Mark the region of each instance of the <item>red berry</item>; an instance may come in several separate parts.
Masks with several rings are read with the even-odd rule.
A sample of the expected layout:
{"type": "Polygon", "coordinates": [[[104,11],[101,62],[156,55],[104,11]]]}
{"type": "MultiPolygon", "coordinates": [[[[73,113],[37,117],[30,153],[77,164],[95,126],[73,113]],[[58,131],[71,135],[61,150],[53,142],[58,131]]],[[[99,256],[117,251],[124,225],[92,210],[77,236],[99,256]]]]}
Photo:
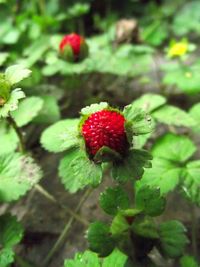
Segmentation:
{"type": "Polygon", "coordinates": [[[87,118],[83,124],[82,129],[82,134],[85,140],[87,150],[91,156],[95,156],[95,155],[101,147],[106,146],[122,155],[127,151],[128,143],[124,125],[125,119],[123,115],[116,111],[106,110],[102,110],[96,112],[92,114],[87,118]]]}
{"type": "Polygon", "coordinates": [[[85,42],[85,39],[81,36],[75,33],[71,33],[73,34],[69,34],[63,37],[63,39],[61,41],[60,45],[60,49],[61,53],[63,52],[67,44],[68,45],[71,47],[71,48],[76,59],[78,57],[81,49],[81,44],[82,46],[85,42]]]}

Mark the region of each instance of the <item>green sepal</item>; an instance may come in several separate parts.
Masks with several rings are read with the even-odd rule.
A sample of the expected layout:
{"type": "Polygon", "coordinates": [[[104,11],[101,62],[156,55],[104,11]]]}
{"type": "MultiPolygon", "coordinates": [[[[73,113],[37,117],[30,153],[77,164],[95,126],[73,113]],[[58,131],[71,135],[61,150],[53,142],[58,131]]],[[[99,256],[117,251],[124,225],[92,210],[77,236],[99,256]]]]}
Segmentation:
{"type": "Polygon", "coordinates": [[[94,158],[94,161],[97,162],[105,162],[114,161],[118,161],[122,160],[122,156],[117,152],[106,146],[104,146],[100,148],[96,154],[94,158]]]}
{"type": "Polygon", "coordinates": [[[68,62],[72,62],[71,63],[75,61],[74,53],[70,45],[66,44],[61,53],[62,58],[68,61],[68,62]]]}
{"type": "Polygon", "coordinates": [[[82,44],[81,42],[79,56],[78,57],[78,61],[81,61],[88,57],[89,53],[89,48],[86,42],[84,41],[82,44]]]}
{"type": "Polygon", "coordinates": [[[158,230],[156,225],[152,219],[152,218],[145,216],[146,217],[141,216],[143,217],[138,217],[136,218],[131,226],[131,229],[138,235],[142,236],[146,238],[158,239],[159,237],[159,235],[158,230]]]}

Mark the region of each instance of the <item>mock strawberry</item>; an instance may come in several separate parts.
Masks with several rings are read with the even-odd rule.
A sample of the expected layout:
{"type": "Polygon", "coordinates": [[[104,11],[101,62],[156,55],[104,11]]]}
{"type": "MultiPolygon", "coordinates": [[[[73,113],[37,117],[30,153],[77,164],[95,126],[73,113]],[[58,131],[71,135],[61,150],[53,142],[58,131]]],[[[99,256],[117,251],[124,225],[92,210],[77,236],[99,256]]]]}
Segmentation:
{"type": "Polygon", "coordinates": [[[88,46],[84,38],[84,37],[81,36],[75,33],[71,33],[63,37],[63,38],[60,43],[60,47],[59,45],[61,55],[68,61],[73,62],[81,61],[82,60],[86,58],[88,54],[88,46]]]}
{"type": "Polygon", "coordinates": [[[82,126],[82,132],[88,152],[93,158],[99,150],[104,146],[108,147],[118,153],[122,155],[126,153],[128,146],[128,142],[124,126],[125,120],[124,116],[120,113],[114,110],[102,110],[94,113],[89,116],[84,122],[82,126]]]}

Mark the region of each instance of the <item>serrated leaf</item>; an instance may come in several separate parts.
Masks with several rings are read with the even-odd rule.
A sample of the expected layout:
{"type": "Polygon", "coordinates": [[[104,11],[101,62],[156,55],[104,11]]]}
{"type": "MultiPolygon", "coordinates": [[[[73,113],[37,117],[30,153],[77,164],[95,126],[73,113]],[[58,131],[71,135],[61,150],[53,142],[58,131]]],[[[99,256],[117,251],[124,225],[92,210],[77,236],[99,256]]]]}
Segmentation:
{"type": "Polygon", "coordinates": [[[154,221],[153,221],[151,217],[139,217],[134,220],[131,226],[131,229],[138,235],[147,238],[157,239],[159,238],[158,229],[157,231],[157,226],[154,221]]]}
{"type": "Polygon", "coordinates": [[[123,232],[127,231],[130,227],[130,226],[127,221],[124,215],[124,214],[119,212],[114,218],[110,227],[110,230],[113,236],[117,236],[122,234],[123,232]]]}
{"type": "Polygon", "coordinates": [[[15,65],[8,67],[5,72],[5,78],[9,81],[11,85],[13,85],[19,82],[25,78],[28,78],[26,77],[30,76],[31,72],[30,70],[26,68],[21,65],[15,65]]]}
{"type": "Polygon", "coordinates": [[[146,169],[142,178],[140,181],[141,184],[146,185],[152,187],[156,187],[160,189],[160,191],[161,195],[165,194],[171,191],[178,185],[182,169],[174,163],[164,159],[160,158],[153,158],[152,163],[152,168],[150,169],[146,169]]]}
{"type": "Polygon", "coordinates": [[[0,252],[0,266],[3,267],[8,267],[14,261],[14,257],[13,246],[20,242],[23,236],[23,229],[20,223],[18,222],[17,221],[15,217],[7,214],[3,214],[5,215],[0,216],[0,247],[1,245],[0,252]]]}
{"type": "Polygon", "coordinates": [[[134,149],[130,151],[128,156],[121,162],[113,163],[112,172],[112,174],[113,178],[119,182],[125,182],[129,180],[139,179],[142,175],[144,171],[144,167],[145,168],[151,167],[150,159],[151,161],[152,157],[146,150],[140,150],[134,149]]]}
{"type": "Polygon", "coordinates": [[[6,154],[13,152],[17,147],[19,141],[16,133],[14,129],[5,122],[7,121],[0,121],[0,141],[1,143],[0,156],[6,154]]]}
{"type": "Polygon", "coordinates": [[[182,185],[183,190],[188,198],[194,203],[200,206],[200,165],[200,160],[196,160],[198,161],[192,161],[187,164],[182,175],[183,176],[182,185]]]}
{"type": "Polygon", "coordinates": [[[170,125],[180,126],[191,127],[195,125],[196,123],[194,119],[188,114],[184,111],[177,107],[176,107],[169,105],[165,105],[160,108],[152,113],[152,117],[156,119],[157,121],[170,125]]]}
{"type": "Polygon", "coordinates": [[[90,224],[87,235],[87,237],[89,244],[89,248],[93,251],[97,253],[101,256],[104,257],[110,254],[113,250],[115,246],[115,242],[112,236],[111,237],[109,226],[101,222],[95,222],[91,224],[90,224]]]}
{"type": "Polygon", "coordinates": [[[135,202],[136,208],[142,210],[146,215],[155,216],[159,216],[164,211],[166,202],[164,198],[161,196],[160,195],[160,190],[155,188],[151,188],[147,186],[143,186],[136,190],[135,198],[135,202]]]}
{"type": "Polygon", "coordinates": [[[43,101],[40,97],[32,96],[33,97],[29,97],[20,102],[18,109],[12,112],[11,111],[11,115],[14,119],[18,126],[19,127],[25,126],[26,125],[32,121],[38,114],[43,107],[43,101]]]}
{"type": "Polygon", "coordinates": [[[101,267],[99,258],[98,258],[97,254],[88,250],[87,250],[83,253],[76,253],[76,254],[74,258],[75,259],[71,259],[65,260],[64,265],[64,267],[101,267]]]}
{"type": "Polygon", "coordinates": [[[193,105],[191,109],[189,111],[190,116],[194,119],[196,123],[195,127],[192,128],[194,132],[196,132],[200,133],[200,103],[196,103],[198,104],[193,105]]]}
{"type": "Polygon", "coordinates": [[[181,267],[199,267],[199,265],[195,259],[191,256],[187,255],[186,255],[184,256],[180,259],[180,261],[181,267]]]}
{"type": "Polygon", "coordinates": [[[47,95],[43,95],[45,96],[41,96],[41,98],[43,101],[43,106],[38,115],[34,120],[34,122],[43,124],[46,123],[48,124],[57,122],[60,118],[60,112],[58,103],[55,97],[47,95]]]}
{"type": "Polygon", "coordinates": [[[166,103],[166,98],[163,97],[163,96],[156,94],[148,93],[150,94],[146,94],[132,102],[132,109],[137,109],[139,108],[143,110],[148,113],[150,113],[158,108],[162,106],[166,103]]]}
{"type": "Polygon", "coordinates": [[[168,133],[163,136],[157,140],[156,144],[154,145],[152,149],[152,153],[154,157],[159,157],[165,159],[166,159],[177,162],[183,162],[190,158],[194,153],[196,151],[196,147],[192,141],[187,137],[182,135],[177,135],[170,133],[168,133]]]}
{"type": "Polygon", "coordinates": [[[150,115],[140,109],[133,109],[131,105],[127,106],[126,106],[124,110],[124,115],[126,119],[125,127],[128,134],[128,135],[135,135],[146,134],[152,132],[154,125],[150,115]],[[129,133],[130,131],[130,134],[129,133]]]}
{"type": "Polygon", "coordinates": [[[104,109],[108,108],[108,103],[106,102],[101,102],[98,104],[91,104],[91,105],[81,109],[81,114],[84,115],[88,115],[95,112],[100,111],[104,109]]]}
{"type": "Polygon", "coordinates": [[[103,260],[103,262],[102,267],[125,267],[126,263],[126,262],[128,258],[127,256],[117,249],[114,249],[112,253],[107,257],[103,260]]]}
{"type": "Polygon", "coordinates": [[[2,118],[4,118],[8,117],[10,112],[11,112],[17,109],[18,108],[19,100],[23,98],[25,98],[25,94],[24,93],[21,89],[22,88],[17,88],[12,91],[8,100],[3,106],[4,107],[0,107],[0,120],[2,116],[2,118]]]}
{"type": "Polygon", "coordinates": [[[77,119],[68,119],[66,120],[62,120],[52,125],[45,130],[42,134],[41,139],[41,143],[43,147],[47,150],[51,152],[61,152],[72,148],[73,147],[78,147],[79,145],[78,132],[78,128],[79,120],[77,119]]]}
{"type": "Polygon", "coordinates": [[[101,182],[102,176],[102,170],[100,165],[95,163],[89,159],[85,151],[78,149],[74,150],[70,150],[66,156],[61,160],[59,167],[59,175],[61,178],[62,182],[67,190],[68,190],[72,193],[74,193],[80,189],[84,188],[85,186],[90,185],[95,187],[101,182]]]}
{"type": "Polygon", "coordinates": [[[185,235],[186,229],[183,225],[183,224],[178,221],[173,220],[171,221],[165,222],[159,225],[159,233],[161,242],[161,246],[164,253],[166,255],[171,258],[175,258],[181,256],[184,252],[184,250],[187,244],[188,244],[188,240],[186,234],[185,235]]]}
{"type": "Polygon", "coordinates": [[[22,155],[19,153],[14,153],[16,154],[11,154],[0,157],[0,202],[9,202],[17,199],[23,195],[35,185],[42,177],[42,173],[40,168],[34,161],[31,157],[26,155],[22,155]]]}
{"type": "Polygon", "coordinates": [[[129,198],[127,194],[121,187],[118,186],[113,188],[108,188],[102,193],[101,193],[99,201],[100,203],[101,208],[107,213],[111,215],[116,215],[119,210],[121,210],[129,208],[130,202],[129,203],[129,198]]]}

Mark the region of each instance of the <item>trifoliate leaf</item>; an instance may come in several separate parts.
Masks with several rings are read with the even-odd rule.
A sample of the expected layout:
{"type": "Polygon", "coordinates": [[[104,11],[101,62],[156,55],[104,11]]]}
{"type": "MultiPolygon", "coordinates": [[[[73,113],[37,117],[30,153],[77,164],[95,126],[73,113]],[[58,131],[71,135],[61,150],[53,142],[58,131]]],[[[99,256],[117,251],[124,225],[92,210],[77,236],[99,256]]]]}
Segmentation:
{"type": "Polygon", "coordinates": [[[25,68],[21,65],[15,65],[8,67],[5,72],[5,78],[9,81],[11,85],[13,85],[19,82],[25,78],[28,78],[26,77],[30,76],[31,72],[29,69],[25,68]]]}
{"type": "Polygon", "coordinates": [[[49,124],[57,122],[60,118],[60,112],[58,103],[55,97],[47,95],[43,96],[41,96],[41,98],[43,101],[43,106],[38,115],[34,120],[34,122],[44,124],[49,124]]]}
{"type": "Polygon", "coordinates": [[[45,130],[42,134],[41,139],[41,143],[43,147],[47,150],[51,152],[61,152],[70,149],[70,148],[79,146],[78,132],[78,128],[79,120],[77,119],[69,119],[65,120],[62,120],[52,125],[45,130]]]}
{"type": "Polygon", "coordinates": [[[18,107],[19,100],[25,97],[25,95],[23,91],[19,88],[17,88],[12,91],[8,100],[1,108],[0,106],[0,118],[2,117],[4,118],[9,116],[9,112],[11,112],[17,109],[18,107]]]}
{"type": "Polygon", "coordinates": [[[193,143],[188,137],[182,135],[176,135],[171,133],[167,133],[159,139],[157,141],[155,145],[153,146],[152,153],[154,157],[157,157],[170,160],[176,162],[183,162],[190,158],[194,153],[196,151],[196,147],[193,143]]]}
{"type": "Polygon", "coordinates": [[[110,254],[113,250],[115,246],[115,242],[112,236],[111,237],[109,226],[101,222],[95,222],[91,224],[90,224],[87,235],[87,237],[89,244],[89,248],[93,251],[99,254],[99,256],[105,257],[106,256],[110,254]]]}
{"type": "Polygon", "coordinates": [[[18,222],[17,221],[15,217],[7,214],[0,216],[0,266],[3,267],[8,267],[14,261],[14,257],[13,246],[20,242],[23,236],[23,229],[20,223],[18,222]]]}
{"type": "Polygon", "coordinates": [[[103,262],[102,267],[125,267],[126,265],[126,264],[128,257],[120,251],[118,249],[114,249],[112,253],[108,256],[105,258],[104,258],[103,262]]]}
{"type": "Polygon", "coordinates": [[[131,105],[133,110],[139,108],[148,113],[150,113],[158,108],[162,106],[166,103],[166,99],[162,96],[157,94],[148,93],[150,94],[146,94],[139,98],[134,101],[131,105]]]}
{"type": "Polygon", "coordinates": [[[198,104],[193,105],[191,109],[189,111],[190,116],[194,119],[196,123],[195,127],[192,127],[193,131],[196,132],[200,133],[200,103],[196,103],[198,104]]]}
{"type": "Polygon", "coordinates": [[[101,102],[98,104],[91,104],[91,105],[81,109],[81,114],[84,115],[88,115],[95,112],[100,111],[104,109],[108,108],[108,103],[106,102],[101,102]]]}
{"type": "Polygon", "coordinates": [[[78,149],[74,149],[76,150],[70,150],[67,154],[61,161],[59,167],[59,175],[61,178],[62,182],[67,190],[68,190],[72,193],[74,193],[80,189],[84,188],[85,186],[90,185],[95,187],[96,186],[101,182],[102,176],[102,170],[100,165],[96,164],[92,161],[90,161],[85,151],[78,149]]]}
{"type": "Polygon", "coordinates": [[[142,178],[140,181],[141,184],[160,189],[161,195],[165,194],[172,190],[178,185],[182,169],[174,163],[164,159],[160,158],[153,158],[152,163],[152,168],[148,169],[146,169],[142,178]]]}
{"type": "Polygon", "coordinates": [[[75,259],[71,259],[65,260],[64,265],[64,267],[101,267],[100,263],[100,259],[99,259],[97,254],[88,250],[87,250],[83,253],[76,253],[76,254],[74,258],[75,259]]]}
{"type": "Polygon", "coordinates": [[[200,206],[200,165],[200,160],[196,160],[198,161],[192,161],[188,163],[184,169],[184,171],[182,174],[183,178],[182,182],[182,186],[183,190],[186,195],[190,200],[191,201],[199,206],[200,206]]]}
{"type": "Polygon", "coordinates": [[[199,265],[195,259],[191,256],[186,255],[184,256],[180,259],[180,261],[181,267],[199,267],[199,265]]]}
{"type": "Polygon", "coordinates": [[[172,106],[168,105],[164,105],[164,106],[160,108],[152,113],[152,117],[158,121],[165,124],[179,126],[191,127],[195,125],[196,123],[194,119],[188,114],[184,111],[177,107],[172,106]]]}
{"type": "Polygon", "coordinates": [[[146,214],[152,216],[159,216],[164,211],[166,202],[164,198],[161,196],[160,195],[160,190],[155,188],[151,188],[147,186],[143,186],[136,190],[135,201],[136,208],[141,210],[146,214]]]}
{"type": "Polygon", "coordinates": [[[32,158],[26,155],[22,155],[18,153],[14,153],[16,154],[11,154],[0,157],[0,202],[9,202],[17,199],[23,195],[35,185],[42,177],[42,173],[40,167],[36,164],[32,158]]]}
{"type": "Polygon", "coordinates": [[[100,196],[100,200],[99,198],[101,208],[107,213],[111,215],[116,215],[119,210],[121,210],[129,208],[130,203],[129,202],[129,198],[125,191],[120,187],[118,186],[114,188],[107,188],[100,196]]]}
{"type": "Polygon", "coordinates": [[[17,135],[15,131],[12,127],[13,126],[7,125],[9,124],[5,122],[7,121],[2,120],[1,122],[0,120],[0,141],[1,145],[0,152],[0,156],[4,154],[7,154],[13,152],[17,147],[19,141],[17,135]]]}
{"type": "Polygon", "coordinates": [[[159,228],[159,232],[161,244],[161,247],[164,254],[169,257],[172,258],[178,257],[182,255],[187,244],[188,244],[188,240],[186,234],[185,235],[186,229],[183,225],[183,224],[178,221],[172,220],[174,221],[163,222],[165,223],[160,224],[159,228]]]}
{"type": "Polygon", "coordinates": [[[152,166],[151,165],[150,161],[153,157],[145,150],[139,150],[135,149],[130,151],[128,156],[122,161],[121,162],[113,163],[112,171],[112,175],[114,179],[115,179],[119,182],[125,182],[129,180],[139,179],[142,175],[144,171],[144,168],[148,168],[152,166]]]}
{"type": "Polygon", "coordinates": [[[43,106],[43,101],[40,97],[32,96],[33,97],[29,97],[21,101],[18,107],[18,109],[12,112],[11,111],[11,115],[14,119],[19,127],[25,126],[26,125],[32,121],[38,114],[42,108],[43,106]]]}

